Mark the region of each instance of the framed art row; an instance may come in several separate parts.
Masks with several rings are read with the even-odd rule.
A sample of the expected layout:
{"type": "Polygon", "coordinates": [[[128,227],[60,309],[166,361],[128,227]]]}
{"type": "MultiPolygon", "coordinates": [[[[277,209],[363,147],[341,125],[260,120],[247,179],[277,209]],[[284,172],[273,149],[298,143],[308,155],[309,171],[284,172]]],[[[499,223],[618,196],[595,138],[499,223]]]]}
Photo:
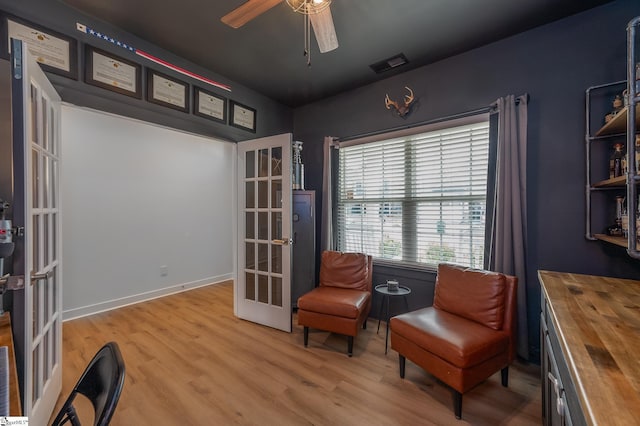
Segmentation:
{"type": "Polygon", "coordinates": [[[215,121],[226,124],[227,120],[227,99],[197,86],[194,86],[194,102],[193,111],[195,115],[215,121]]]}
{"type": "Polygon", "coordinates": [[[230,102],[230,115],[229,124],[232,126],[255,133],[256,131],[257,110],[232,100],[230,102]]]}
{"type": "Polygon", "coordinates": [[[85,45],[85,82],[92,85],[125,95],[140,99],[142,98],[141,78],[142,66],[134,62],[97,48],[90,45],[85,45]]]}
{"type": "Polygon", "coordinates": [[[189,112],[189,84],[151,69],[147,69],[147,101],[160,105],[184,112],[189,112]]]}
{"type": "Polygon", "coordinates": [[[73,79],[78,79],[77,40],[41,26],[10,15],[2,15],[2,56],[8,60],[10,53],[10,38],[23,40],[29,51],[36,59],[45,71],[64,76],[73,79]]]}
{"type": "Polygon", "coordinates": [[[9,60],[11,38],[21,39],[45,71],[76,80],[81,74],[85,83],[137,99],[143,99],[143,71],[146,71],[146,95],[144,99],[149,102],[183,112],[189,113],[191,107],[194,115],[209,120],[229,125],[256,134],[257,124],[257,111],[253,108],[220,95],[204,88],[193,85],[193,93],[190,89],[190,84],[179,79],[149,68],[144,69],[141,64],[89,44],[84,44],[84,69],[79,72],[78,49],[78,40],[68,36],[14,16],[0,12],[1,33],[0,48],[0,56],[9,60]]]}

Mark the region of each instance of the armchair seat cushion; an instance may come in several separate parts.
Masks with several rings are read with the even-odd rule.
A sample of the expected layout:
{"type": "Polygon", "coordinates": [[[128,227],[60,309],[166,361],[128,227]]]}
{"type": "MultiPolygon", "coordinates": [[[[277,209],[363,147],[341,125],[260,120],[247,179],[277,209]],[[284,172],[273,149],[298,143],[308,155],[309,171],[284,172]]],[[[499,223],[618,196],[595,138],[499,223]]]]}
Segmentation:
{"type": "Polygon", "coordinates": [[[391,328],[393,332],[413,342],[424,350],[437,356],[460,368],[467,368],[472,367],[508,351],[510,337],[505,331],[498,331],[475,322],[436,308],[428,307],[391,318],[391,328]]]}
{"type": "Polygon", "coordinates": [[[359,318],[367,307],[371,294],[359,290],[337,287],[320,286],[302,296],[298,300],[298,308],[307,311],[346,318],[353,319],[359,318]]]}

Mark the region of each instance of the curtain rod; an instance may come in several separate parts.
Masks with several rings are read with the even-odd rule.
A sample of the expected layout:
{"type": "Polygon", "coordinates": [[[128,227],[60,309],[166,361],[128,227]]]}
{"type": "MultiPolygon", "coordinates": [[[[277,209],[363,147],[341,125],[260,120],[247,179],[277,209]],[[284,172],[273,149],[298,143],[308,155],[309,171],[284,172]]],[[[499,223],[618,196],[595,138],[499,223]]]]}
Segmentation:
{"type": "MultiPolygon", "coordinates": [[[[337,142],[344,142],[362,138],[369,137],[392,132],[409,129],[450,120],[464,118],[474,115],[485,113],[495,113],[498,104],[495,102],[488,106],[481,108],[447,116],[429,120],[426,120],[408,125],[399,126],[392,128],[347,136],[348,137],[334,137],[333,140],[337,142]]],[[[524,97],[525,103],[528,103],[529,97],[528,93],[515,97],[516,104],[520,104],[520,99],[524,97]]]]}
{"type": "Polygon", "coordinates": [[[397,131],[409,129],[426,125],[438,123],[444,121],[462,118],[483,113],[489,113],[492,107],[485,107],[474,110],[438,118],[419,122],[407,125],[375,131],[353,135],[342,138],[337,138],[337,141],[343,142],[382,134],[397,131]]]}
{"type": "MultiPolygon", "coordinates": [[[[526,104],[528,104],[529,100],[529,96],[528,92],[518,96],[515,96],[515,104],[518,105],[521,103],[521,99],[526,104]]],[[[497,108],[497,101],[492,103],[489,107],[490,108],[490,112],[492,113],[496,112],[497,108]]]]}

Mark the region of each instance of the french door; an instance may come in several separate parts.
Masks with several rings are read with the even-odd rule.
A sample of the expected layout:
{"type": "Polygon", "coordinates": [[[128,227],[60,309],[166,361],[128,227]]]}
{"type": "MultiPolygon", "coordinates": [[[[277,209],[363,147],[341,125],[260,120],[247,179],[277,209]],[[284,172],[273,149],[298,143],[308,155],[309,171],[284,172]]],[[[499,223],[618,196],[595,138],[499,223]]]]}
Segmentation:
{"type": "Polygon", "coordinates": [[[292,137],[290,133],[238,143],[237,153],[238,177],[238,201],[237,262],[235,288],[235,309],[237,317],[285,331],[291,332],[291,286],[290,282],[291,268],[291,150],[292,137]]]}
{"type": "Polygon", "coordinates": [[[24,301],[23,384],[23,411],[31,424],[42,425],[47,424],[61,390],[62,380],[61,348],[62,338],[61,295],[62,284],[61,267],[61,224],[59,194],[60,152],[60,98],[51,84],[32,56],[27,52],[26,45],[19,41],[12,39],[12,93],[14,176],[14,222],[23,236],[16,237],[16,248],[14,258],[14,273],[25,277],[24,301]]]}

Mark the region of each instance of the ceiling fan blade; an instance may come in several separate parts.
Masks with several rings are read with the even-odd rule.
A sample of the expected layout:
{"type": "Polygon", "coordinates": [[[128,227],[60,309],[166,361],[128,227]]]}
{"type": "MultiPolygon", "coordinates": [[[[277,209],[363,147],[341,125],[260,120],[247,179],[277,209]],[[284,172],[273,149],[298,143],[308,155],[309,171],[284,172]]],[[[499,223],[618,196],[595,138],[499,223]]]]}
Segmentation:
{"type": "Polygon", "coordinates": [[[327,7],[318,13],[309,15],[316,39],[321,53],[325,53],[334,50],[339,46],[331,12],[330,7],[327,7]]]}
{"type": "Polygon", "coordinates": [[[236,29],[244,25],[258,16],[272,8],[284,0],[248,0],[248,1],[221,18],[222,22],[236,29]]]}

